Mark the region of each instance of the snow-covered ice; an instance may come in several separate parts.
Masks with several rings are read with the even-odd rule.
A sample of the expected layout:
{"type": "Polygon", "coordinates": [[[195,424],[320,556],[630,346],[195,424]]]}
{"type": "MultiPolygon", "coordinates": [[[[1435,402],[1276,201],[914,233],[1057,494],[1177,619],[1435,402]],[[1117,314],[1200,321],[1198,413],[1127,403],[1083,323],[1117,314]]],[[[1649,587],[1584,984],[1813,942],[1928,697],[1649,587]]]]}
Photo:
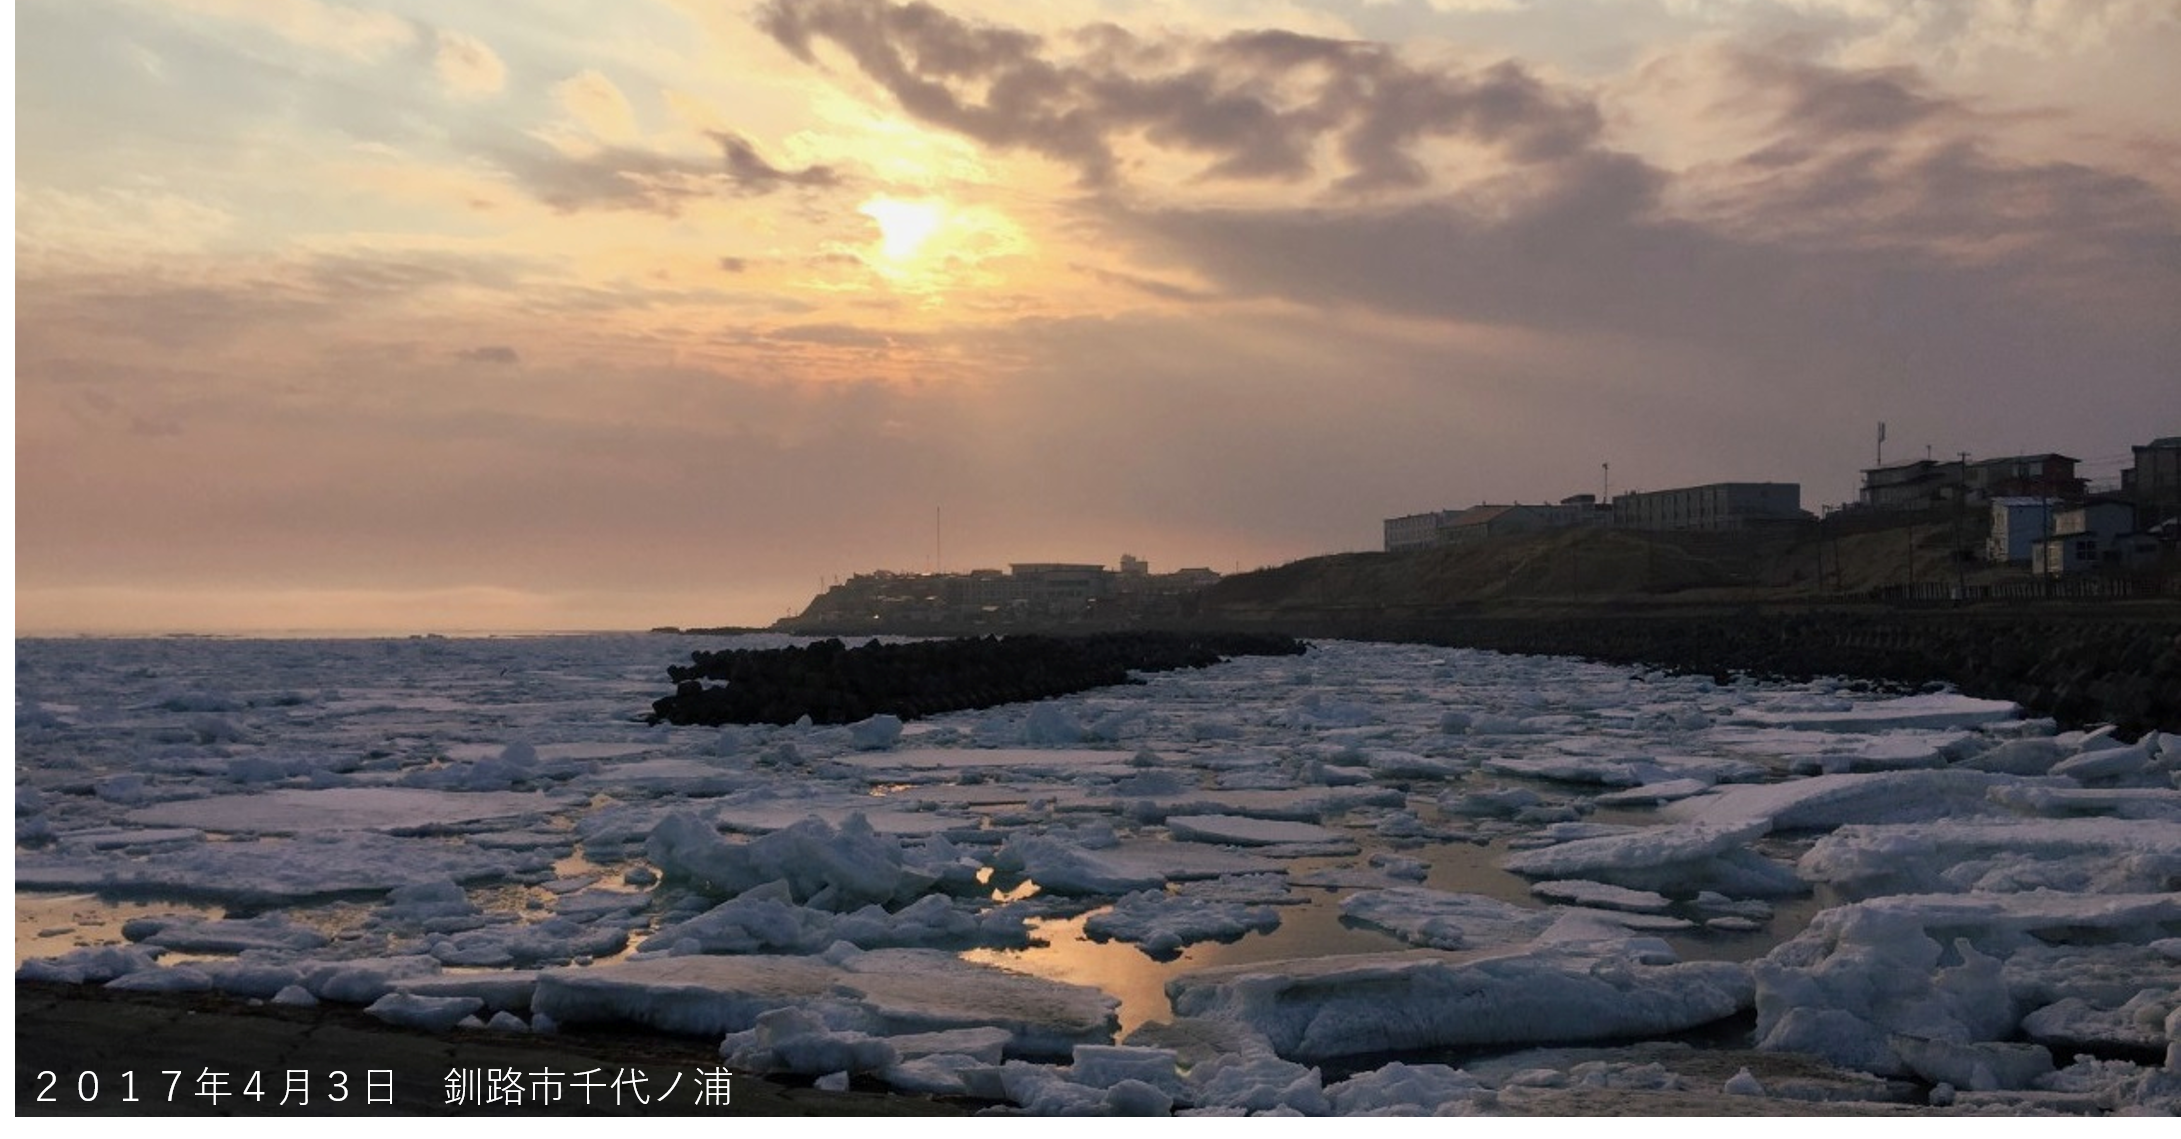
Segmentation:
{"type": "Polygon", "coordinates": [[[605,1021],[707,1037],[741,1068],[983,1098],[1024,1113],[1465,1113],[1555,1089],[1642,1088],[1770,1098],[1797,1093],[1773,1055],[1851,1068],[1826,1094],[1873,1097],[1906,1086],[1965,1111],[2173,1112],[2181,1099],[2181,737],[2059,730],[2006,704],[1941,692],[1890,698],[1835,681],[1763,684],[1432,647],[1318,643],[1305,658],[1247,658],[1108,691],[904,723],[677,730],[641,722],[684,638],[588,637],[323,641],[29,640],[18,642],[16,808],[19,979],[358,1006],[401,1025],[528,1030],[605,1021]],[[1698,1076],[1675,1075],[1642,1045],[1564,1046],[1730,1026],[1754,1011],[1753,1058],[1698,1076]],[[1439,1050],[1534,1047],[1519,1071],[1439,1050]]]}

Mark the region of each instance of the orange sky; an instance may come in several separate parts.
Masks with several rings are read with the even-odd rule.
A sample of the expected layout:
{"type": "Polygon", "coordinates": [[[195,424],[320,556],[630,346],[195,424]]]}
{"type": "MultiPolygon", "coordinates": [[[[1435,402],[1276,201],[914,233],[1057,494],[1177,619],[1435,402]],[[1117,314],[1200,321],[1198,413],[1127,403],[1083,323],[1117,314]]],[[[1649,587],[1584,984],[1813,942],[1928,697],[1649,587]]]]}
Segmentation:
{"type": "Polygon", "coordinates": [[[2136,442],[2181,432],[2180,14],[2159,0],[1907,6],[1848,0],[1688,0],[942,3],[336,3],[331,0],[24,0],[16,17],[16,594],[19,631],[557,629],[770,622],[838,575],[934,565],[934,509],[943,510],[945,569],[1056,559],[1236,569],[1375,544],[1389,514],[1596,491],[1606,461],[1617,491],[1729,480],[1801,481],[1806,508],[1849,499],[1883,419],[1889,455],[2063,451],[2110,478],[2136,442]]]}

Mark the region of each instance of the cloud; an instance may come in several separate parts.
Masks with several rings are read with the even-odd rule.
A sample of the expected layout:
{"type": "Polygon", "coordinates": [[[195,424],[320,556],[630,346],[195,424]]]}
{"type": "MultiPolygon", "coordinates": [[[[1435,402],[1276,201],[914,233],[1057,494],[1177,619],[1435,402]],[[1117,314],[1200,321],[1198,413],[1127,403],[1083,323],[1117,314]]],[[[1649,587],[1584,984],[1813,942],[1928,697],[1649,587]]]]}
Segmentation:
{"type": "Polygon", "coordinates": [[[296,328],[318,328],[377,311],[398,310],[452,287],[507,293],[523,281],[531,266],[519,258],[416,250],[378,253],[323,253],[279,261],[228,265],[209,273],[203,263],[188,261],[129,271],[48,271],[21,279],[19,339],[27,362],[33,346],[72,345],[79,349],[111,342],[206,350],[232,344],[293,341],[296,328]]]}
{"type": "Polygon", "coordinates": [[[163,0],[169,7],[260,28],[296,45],[368,61],[382,58],[395,49],[412,44],[416,38],[416,26],[399,16],[316,0],[163,0]]]}
{"type": "Polygon", "coordinates": [[[436,47],[433,64],[440,79],[450,92],[462,97],[476,98],[499,93],[505,86],[506,68],[498,55],[488,46],[474,37],[442,29],[436,33],[436,47]]]}
{"type": "Polygon", "coordinates": [[[823,164],[797,169],[778,167],[765,160],[747,140],[730,132],[712,132],[707,139],[718,151],[717,158],[697,158],[632,146],[606,146],[575,154],[528,139],[488,145],[482,151],[530,195],[564,213],[597,208],[634,210],[674,217],[690,199],[760,196],[791,188],[821,189],[843,184],[840,175],[823,164]]]}
{"type": "Polygon", "coordinates": [[[1142,37],[1106,24],[1073,36],[1072,51],[1025,32],[969,22],[920,3],[895,5],[873,0],[774,0],[759,17],[764,29],[797,58],[815,64],[820,42],[836,46],[913,116],[996,147],[1035,152],[1074,167],[1084,185],[1103,188],[1123,180],[1124,150],[1140,144],[1200,160],[1202,178],[1269,182],[1332,176],[1345,191],[1424,187],[1433,176],[1414,151],[1427,139],[1456,139],[1495,149],[1519,161],[1545,160],[1581,150],[1597,136],[1602,120],[1588,97],[1552,87],[1511,61],[1473,72],[1413,66],[1388,46],[1279,31],[1251,31],[1218,38],[1142,37]]]}
{"type": "Polygon", "coordinates": [[[736,186],[748,193],[765,193],[784,186],[831,186],[841,181],[830,167],[815,165],[799,170],[790,170],[774,166],[761,157],[751,143],[741,136],[728,132],[714,132],[711,136],[721,149],[727,176],[736,186]]]}
{"type": "Polygon", "coordinates": [[[808,344],[832,347],[884,351],[893,347],[897,337],[885,332],[846,324],[827,323],[786,326],[773,330],[766,335],[766,339],[783,342],[808,344]]]}
{"type": "Polygon", "coordinates": [[[29,269],[82,269],[87,262],[119,264],[162,261],[203,252],[210,244],[233,233],[237,220],[231,212],[180,193],[152,178],[76,192],[24,184],[17,189],[17,255],[29,269]]]}
{"type": "Polygon", "coordinates": [[[626,143],[638,138],[639,131],[633,107],[617,85],[599,71],[587,69],[554,86],[553,93],[562,108],[595,138],[612,143],[626,143]]]}
{"type": "Polygon", "coordinates": [[[552,208],[568,213],[591,208],[630,209],[673,216],[686,200],[720,193],[725,177],[716,162],[668,155],[634,147],[607,146],[580,156],[527,141],[485,147],[485,154],[529,194],[552,208]]]}
{"type": "Polygon", "coordinates": [[[520,364],[520,357],[516,350],[511,347],[503,345],[489,345],[459,350],[455,354],[456,358],[467,362],[510,366],[520,364]]]}
{"type": "Polygon", "coordinates": [[[1944,116],[1959,116],[1967,112],[1957,101],[1934,95],[1918,72],[1906,67],[1868,68],[1835,67],[1779,55],[1743,50],[1726,52],[1727,63],[1740,79],[1743,92],[1775,108],[1776,128],[1806,135],[1837,136],[1894,135],[1944,116]]]}
{"type": "Polygon", "coordinates": [[[1207,290],[1182,285],[1132,273],[1082,264],[1070,264],[1070,269],[1090,276],[1098,280],[1128,288],[1158,299],[1182,303],[1198,303],[1217,298],[1216,294],[1207,290]]]}

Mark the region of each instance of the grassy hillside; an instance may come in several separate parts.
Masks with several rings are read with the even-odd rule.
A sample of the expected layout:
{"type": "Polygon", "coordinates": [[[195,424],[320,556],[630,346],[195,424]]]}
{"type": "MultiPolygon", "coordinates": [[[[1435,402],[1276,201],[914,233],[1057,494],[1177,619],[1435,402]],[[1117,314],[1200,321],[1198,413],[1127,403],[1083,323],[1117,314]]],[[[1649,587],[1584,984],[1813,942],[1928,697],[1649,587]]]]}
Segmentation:
{"type": "Polygon", "coordinates": [[[2030,580],[2027,569],[1959,560],[1956,550],[1982,551],[1989,518],[1978,514],[1939,514],[1831,522],[1732,532],[1650,532],[1602,529],[1560,530],[1513,535],[1461,546],[1402,552],[1328,555],[1227,578],[1202,595],[1199,612],[1205,616],[1249,617],[1364,606],[1383,611],[1516,611],[1601,605],[1736,605],[1860,598],[1875,589],[1902,584],[1964,581],[1971,586],[2030,580]]]}

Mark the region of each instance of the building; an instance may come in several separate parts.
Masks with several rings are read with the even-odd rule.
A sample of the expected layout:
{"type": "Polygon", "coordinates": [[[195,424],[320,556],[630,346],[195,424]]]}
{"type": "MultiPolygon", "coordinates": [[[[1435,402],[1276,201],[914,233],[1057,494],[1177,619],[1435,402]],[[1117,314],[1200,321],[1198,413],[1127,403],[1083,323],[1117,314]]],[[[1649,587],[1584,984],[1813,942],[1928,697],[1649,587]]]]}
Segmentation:
{"type": "Polygon", "coordinates": [[[1511,534],[1529,532],[1569,524],[1571,516],[1552,507],[1513,504],[1509,505],[1477,505],[1461,512],[1441,525],[1440,540],[1442,544],[1466,544],[1511,534]]]}
{"type": "Polygon", "coordinates": [[[2043,576],[2060,576],[2103,567],[2114,567],[2133,560],[2133,553],[2139,543],[2123,539],[2137,539],[2134,507],[2126,502],[2108,499],[2060,507],[2053,514],[2051,535],[2033,542],[2032,571],[2043,576]]]}
{"type": "Polygon", "coordinates": [[[1562,498],[1557,508],[1546,508],[1566,516],[1570,525],[1610,526],[1612,519],[1611,505],[1599,503],[1596,495],[1585,493],[1562,498]]]}
{"type": "Polygon", "coordinates": [[[1593,495],[1577,495],[1555,504],[1482,504],[1462,510],[1443,510],[1384,520],[1384,547],[1387,552],[1469,543],[1506,535],[1545,529],[1603,523],[1607,512],[1597,507],[1593,495]]]}
{"type": "Polygon", "coordinates": [[[1799,507],[1800,486],[1794,483],[1719,483],[1648,492],[1630,492],[1615,496],[1611,507],[1615,527],[1646,530],[1730,530],[1768,522],[1807,520],[1811,516],[1799,507]]]}
{"type": "Polygon", "coordinates": [[[1864,469],[1859,501],[1863,507],[1879,510],[1922,510],[1953,503],[1961,495],[1965,480],[1964,464],[1958,461],[1939,462],[1928,458],[1864,469]]]}
{"type": "Polygon", "coordinates": [[[1970,502],[1988,501],[2002,497],[2043,498],[2079,500],[2085,492],[2086,481],[2076,475],[2077,458],[2047,453],[2043,454],[1974,460],[1967,463],[1964,472],[1965,492],[1970,502]]]}
{"type": "Polygon", "coordinates": [[[1388,552],[1425,548],[1439,544],[1442,524],[1458,515],[1458,511],[1435,511],[1384,520],[1384,549],[1388,552]]]}
{"type": "Polygon", "coordinates": [[[878,571],[856,575],[823,591],[800,616],[785,624],[837,628],[841,626],[943,624],[1007,625],[1045,621],[1123,620],[1171,617],[1182,612],[1191,595],[1219,581],[1221,576],[1208,568],[1194,567],[1167,574],[1153,574],[1147,561],[1126,555],[1119,571],[1088,563],[1014,563],[1009,570],[982,569],[940,574],[913,574],[878,571]]]}
{"type": "Polygon", "coordinates": [[[2157,530],[2169,520],[2181,515],[2181,435],[2158,438],[2149,444],[2133,447],[2133,464],[2121,473],[2121,494],[2137,505],[2139,529],[2157,530]]]}
{"type": "Polygon", "coordinates": [[[1022,598],[1034,613],[1055,614],[1078,612],[1091,606],[1111,592],[1110,572],[1100,564],[1054,563],[1011,563],[1009,572],[1019,585],[1022,598]]]}
{"type": "Polygon", "coordinates": [[[1991,524],[1986,549],[1986,560],[1997,563],[2029,563],[2032,559],[2034,543],[2052,534],[2054,501],[2041,497],[1996,497],[1990,500],[1991,524]]]}

